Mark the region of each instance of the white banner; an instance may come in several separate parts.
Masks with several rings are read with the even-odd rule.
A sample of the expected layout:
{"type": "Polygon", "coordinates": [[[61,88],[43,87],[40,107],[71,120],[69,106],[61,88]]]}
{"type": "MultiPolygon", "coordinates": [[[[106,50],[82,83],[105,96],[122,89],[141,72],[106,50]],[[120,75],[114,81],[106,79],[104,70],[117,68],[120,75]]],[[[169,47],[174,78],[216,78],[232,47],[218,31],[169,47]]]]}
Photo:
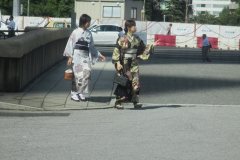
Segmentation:
{"type": "Polygon", "coordinates": [[[170,23],[160,22],[148,22],[147,25],[147,33],[150,34],[161,34],[166,35],[167,33],[167,29],[170,23]]]}
{"type": "Polygon", "coordinates": [[[146,34],[147,30],[147,22],[140,21],[136,21],[136,25],[138,33],[139,32],[145,32],[146,34]]]}
{"type": "Polygon", "coordinates": [[[238,38],[239,40],[240,36],[240,27],[228,26],[220,26],[220,35],[219,37],[231,39],[236,38],[238,38]]]}
{"type": "Polygon", "coordinates": [[[197,24],[196,27],[196,36],[199,37],[200,37],[204,34],[205,34],[209,37],[214,37],[218,38],[219,34],[219,27],[220,29],[219,25],[205,25],[197,24]]]}
{"type": "Polygon", "coordinates": [[[182,23],[172,23],[171,34],[171,35],[182,36],[190,37],[194,36],[195,28],[194,29],[195,25],[194,24],[182,23]]]}
{"type": "Polygon", "coordinates": [[[219,42],[218,46],[220,46],[217,48],[221,49],[226,50],[239,50],[239,39],[233,39],[223,38],[219,38],[219,42]]]}
{"type": "Polygon", "coordinates": [[[197,46],[197,38],[193,36],[191,37],[180,36],[176,36],[176,46],[179,47],[185,47],[196,48],[197,46]]]}
{"type": "Polygon", "coordinates": [[[49,18],[47,17],[24,17],[24,28],[28,26],[33,27],[45,27],[43,26],[47,25],[49,18]]]}

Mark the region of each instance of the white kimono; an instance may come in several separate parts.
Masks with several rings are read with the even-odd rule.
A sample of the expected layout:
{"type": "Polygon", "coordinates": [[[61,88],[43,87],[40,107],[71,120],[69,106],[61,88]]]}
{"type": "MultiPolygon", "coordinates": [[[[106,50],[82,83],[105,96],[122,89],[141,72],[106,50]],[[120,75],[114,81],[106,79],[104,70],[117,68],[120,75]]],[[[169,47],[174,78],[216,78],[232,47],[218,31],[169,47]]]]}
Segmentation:
{"type": "Polygon", "coordinates": [[[72,87],[74,92],[77,92],[82,94],[84,93],[88,93],[88,89],[92,67],[92,66],[96,61],[97,60],[100,53],[98,52],[94,46],[93,38],[91,32],[88,30],[84,30],[81,28],[76,28],[72,33],[68,41],[63,55],[68,57],[72,57],[73,59],[72,64],[73,62],[73,68],[74,76],[73,85],[76,85],[72,87]]]}

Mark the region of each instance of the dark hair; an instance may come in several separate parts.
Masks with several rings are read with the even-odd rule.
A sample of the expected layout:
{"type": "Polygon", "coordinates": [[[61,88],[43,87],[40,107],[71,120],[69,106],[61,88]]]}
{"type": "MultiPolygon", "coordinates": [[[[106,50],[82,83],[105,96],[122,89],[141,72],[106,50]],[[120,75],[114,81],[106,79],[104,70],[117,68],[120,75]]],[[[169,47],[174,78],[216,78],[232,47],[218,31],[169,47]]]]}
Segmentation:
{"type": "Polygon", "coordinates": [[[11,14],[10,19],[14,19],[13,14],[12,16],[11,14]]]}
{"type": "Polygon", "coordinates": [[[202,37],[204,40],[206,38],[206,34],[203,34],[202,37]]]}
{"type": "Polygon", "coordinates": [[[125,26],[124,30],[126,34],[128,32],[128,28],[134,26],[136,26],[136,22],[133,20],[128,20],[125,22],[125,26]]]}
{"type": "Polygon", "coordinates": [[[81,27],[85,25],[86,23],[91,22],[91,17],[90,16],[86,14],[82,14],[79,20],[79,27],[81,27]]]}

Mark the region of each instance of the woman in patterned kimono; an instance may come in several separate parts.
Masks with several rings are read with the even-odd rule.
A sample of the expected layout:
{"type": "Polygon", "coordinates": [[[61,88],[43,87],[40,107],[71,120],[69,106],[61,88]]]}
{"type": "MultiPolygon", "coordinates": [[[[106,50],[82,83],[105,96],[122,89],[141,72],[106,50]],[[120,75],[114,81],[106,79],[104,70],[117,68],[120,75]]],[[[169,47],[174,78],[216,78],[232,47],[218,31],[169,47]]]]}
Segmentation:
{"type": "Polygon", "coordinates": [[[146,46],[140,38],[135,34],[136,30],[136,24],[134,20],[127,20],[125,23],[125,34],[118,38],[117,43],[117,47],[114,49],[112,58],[116,71],[118,74],[122,74],[127,77],[128,81],[127,86],[124,86],[118,85],[114,93],[116,96],[116,100],[115,107],[118,109],[123,109],[122,103],[125,102],[130,101],[134,104],[134,108],[141,108],[142,106],[139,102],[139,93],[140,89],[139,76],[139,67],[138,63],[139,59],[146,60],[149,58],[150,54],[153,50],[153,45],[148,45],[146,46]]]}
{"type": "Polygon", "coordinates": [[[92,64],[94,64],[99,57],[104,62],[105,58],[100,52],[95,49],[92,35],[90,31],[86,28],[89,28],[91,20],[91,17],[85,14],[83,14],[80,18],[79,23],[79,27],[72,32],[68,41],[63,55],[68,57],[67,65],[72,67],[74,75],[74,77],[72,83],[71,99],[75,101],[85,101],[85,95],[83,95],[88,93],[88,89],[91,71],[92,69],[92,64]]]}

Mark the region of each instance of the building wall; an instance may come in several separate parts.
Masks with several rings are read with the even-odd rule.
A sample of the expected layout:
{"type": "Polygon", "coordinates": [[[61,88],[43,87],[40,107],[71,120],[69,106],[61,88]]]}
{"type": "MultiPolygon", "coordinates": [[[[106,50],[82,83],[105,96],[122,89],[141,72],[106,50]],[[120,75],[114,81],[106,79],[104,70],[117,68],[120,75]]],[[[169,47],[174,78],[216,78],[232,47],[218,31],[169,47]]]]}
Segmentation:
{"type": "Polygon", "coordinates": [[[134,9],[135,7],[137,11],[136,16],[136,20],[141,20],[141,12],[143,8],[143,1],[138,1],[134,0],[136,1],[130,0],[126,0],[125,11],[125,19],[129,19],[133,18],[131,16],[133,7],[134,9]]]}
{"type": "Polygon", "coordinates": [[[75,10],[77,18],[77,19],[84,13],[89,15],[93,18],[92,19],[100,20],[105,19],[124,19],[124,10],[125,12],[124,0],[94,0],[76,0],[75,3],[75,10]],[[104,17],[104,13],[105,15],[107,14],[103,12],[107,10],[107,9],[103,9],[106,7],[120,7],[120,16],[116,17],[104,17]]]}
{"type": "Polygon", "coordinates": [[[81,14],[85,13],[89,14],[92,18],[92,19],[101,20],[107,20],[105,19],[114,20],[112,19],[117,20],[130,19],[132,18],[131,14],[132,8],[136,8],[136,20],[141,20],[141,11],[143,7],[143,1],[137,0],[76,0],[75,3],[75,10],[77,18],[78,18],[82,15],[81,14]],[[111,9],[111,7],[113,7],[112,10],[113,14],[116,14],[112,16],[107,16],[111,9]],[[114,16],[117,15],[118,15],[118,7],[120,7],[120,16],[114,16]]]}
{"type": "Polygon", "coordinates": [[[218,16],[221,11],[226,7],[229,7],[230,3],[231,5],[231,0],[192,0],[194,15],[196,15],[202,12],[205,12],[206,11],[213,15],[214,15],[218,16]]]}

